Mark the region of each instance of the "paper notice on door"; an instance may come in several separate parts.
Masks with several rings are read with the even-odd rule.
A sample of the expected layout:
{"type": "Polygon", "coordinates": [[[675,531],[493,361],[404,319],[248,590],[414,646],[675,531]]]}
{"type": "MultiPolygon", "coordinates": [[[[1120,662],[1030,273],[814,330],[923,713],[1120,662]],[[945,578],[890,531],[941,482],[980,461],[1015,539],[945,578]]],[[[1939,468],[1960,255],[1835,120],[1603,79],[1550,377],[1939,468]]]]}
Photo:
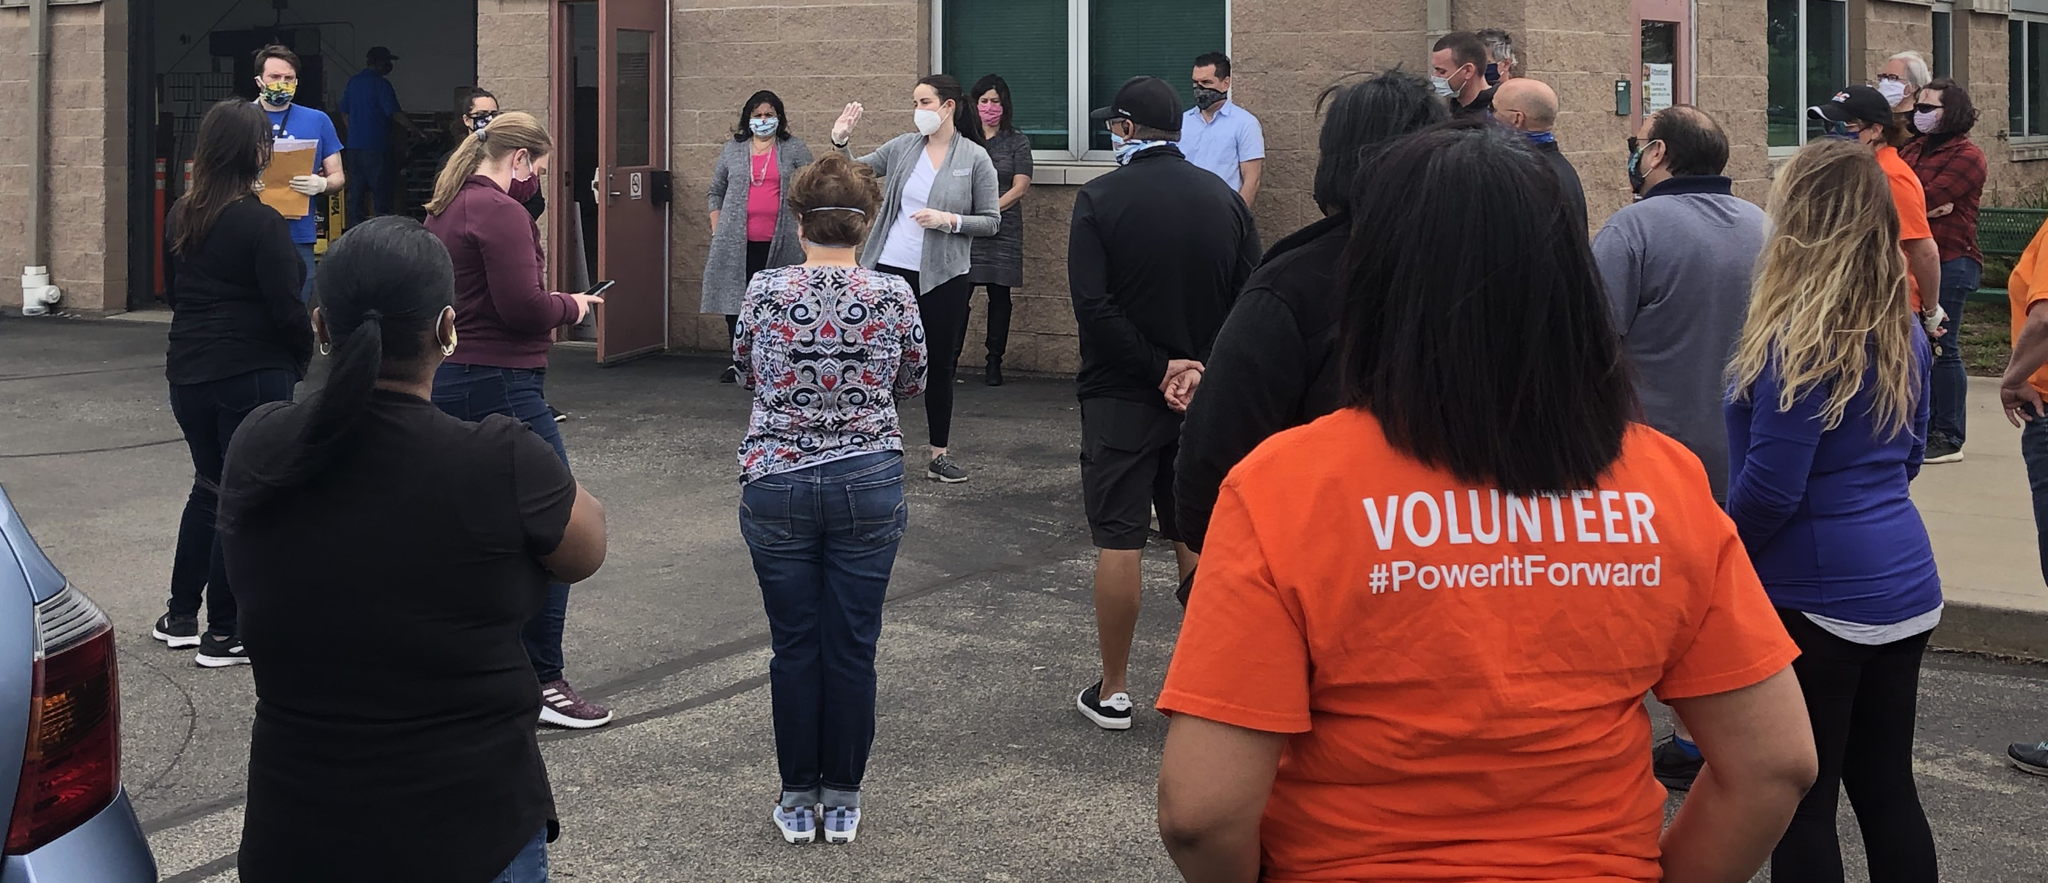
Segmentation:
{"type": "Polygon", "coordinates": [[[310,213],[310,198],[291,189],[289,181],[293,178],[313,174],[318,142],[312,140],[290,139],[276,139],[274,143],[271,161],[260,177],[262,188],[258,194],[262,202],[278,211],[284,218],[296,220],[310,213]]]}
{"type": "Polygon", "coordinates": [[[1674,100],[1675,78],[1675,65],[1668,63],[1645,63],[1644,110],[1646,114],[1655,113],[1672,106],[1674,100]]]}

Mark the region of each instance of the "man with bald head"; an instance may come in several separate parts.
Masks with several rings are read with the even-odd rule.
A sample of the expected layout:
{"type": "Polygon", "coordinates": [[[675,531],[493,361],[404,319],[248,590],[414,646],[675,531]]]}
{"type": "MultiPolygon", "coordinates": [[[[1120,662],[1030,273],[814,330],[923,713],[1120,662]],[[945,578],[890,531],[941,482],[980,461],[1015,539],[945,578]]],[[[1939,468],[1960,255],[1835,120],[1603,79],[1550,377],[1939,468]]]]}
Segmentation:
{"type": "Polygon", "coordinates": [[[1542,82],[1524,77],[1503,80],[1495,90],[1492,107],[1494,118],[1525,136],[1536,151],[1554,170],[1569,212],[1577,224],[1575,229],[1582,231],[1588,228],[1587,207],[1581,180],[1574,167],[1562,154],[1553,131],[1559,111],[1559,101],[1553,89],[1542,82]]]}

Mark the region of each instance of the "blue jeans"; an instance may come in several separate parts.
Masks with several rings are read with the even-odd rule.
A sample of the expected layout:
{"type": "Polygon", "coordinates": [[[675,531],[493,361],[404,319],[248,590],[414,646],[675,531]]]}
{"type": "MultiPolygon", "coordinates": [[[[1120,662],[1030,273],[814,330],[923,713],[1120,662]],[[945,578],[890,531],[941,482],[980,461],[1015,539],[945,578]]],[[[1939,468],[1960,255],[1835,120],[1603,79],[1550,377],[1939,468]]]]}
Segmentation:
{"type": "Polygon", "coordinates": [[[1968,296],[1978,288],[1981,278],[1981,264],[1973,259],[1965,257],[1942,262],[1939,301],[1948,318],[1943,326],[1947,332],[1934,340],[1935,356],[1932,368],[1930,439],[1944,437],[1961,447],[1965,437],[1967,379],[1958,337],[1960,322],[1968,296]]]}
{"type": "Polygon", "coordinates": [[[2037,531],[2037,542],[2044,582],[2048,582],[2048,413],[2036,417],[2024,426],[2021,437],[2021,449],[2029,481],[2037,531]]]}
{"type": "Polygon", "coordinates": [[[230,587],[216,525],[219,487],[226,452],[235,431],[252,410],[268,402],[290,401],[297,378],[289,371],[268,369],[203,383],[170,385],[170,404],[188,447],[196,475],[180,523],[170,583],[169,614],[196,615],[204,597],[209,631],[222,637],[238,634],[238,607],[230,587]]]}
{"type": "Polygon", "coordinates": [[[771,697],[783,806],[856,807],[875,732],[876,654],[883,602],[907,518],[901,454],[881,451],[753,480],[742,486],[739,520],[761,588],[772,635],[771,697]]]}
{"type": "Polygon", "coordinates": [[[316,260],[313,242],[295,244],[305,268],[305,275],[299,298],[302,303],[309,303],[313,291],[316,268],[316,260]]]}
{"type": "MultiPolygon", "coordinates": [[[[435,375],[433,402],[446,413],[464,421],[478,421],[491,414],[504,414],[522,422],[552,447],[566,466],[568,462],[564,443],[543,393],[545,369],[519,369],[443,363],[435,375]]],[[[544,608],[526,626],[522,640],[541,684],[561,679],[565,663],[562,645],[570,587],[566,583],[551,583],[544,608]]]]}
{"type": "Polygon", "coordinates": [[[494,878],[490,883],[547,883],[549,876],[546,840],[548,831],[545,827],[517,854],[502,874],[494,878]]]}
{"type": "Polygon", "coordinates": [[[352,226],[379,215],[393,214],[393,189],[391,185],[392,163],[388,147],[372,148],[350,148],[343,152],[347,182],[348,224],[352,226]]]}

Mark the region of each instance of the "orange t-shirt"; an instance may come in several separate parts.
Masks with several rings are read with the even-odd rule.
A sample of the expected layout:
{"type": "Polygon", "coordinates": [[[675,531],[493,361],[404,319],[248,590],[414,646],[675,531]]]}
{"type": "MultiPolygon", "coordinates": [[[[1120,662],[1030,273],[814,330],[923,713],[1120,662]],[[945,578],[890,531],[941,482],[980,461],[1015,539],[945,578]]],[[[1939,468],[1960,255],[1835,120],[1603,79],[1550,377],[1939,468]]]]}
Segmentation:
{"type": "MultiPolygon", "coordinates": [[[[2017,346],[2030,309],[2033,304],[2048,300],[2048,263],[2048,254],[2044,254],[2044,241],[2048,241],[2048,225],[2044,225],[2031,241],[2015,264],[2007,285],[2011,307],[2011,332],[2013,346],[2017,346]]],[[[2030,377],[2030,382],[2044,397],[2048,397],[2048,366],[2044,366],[2030,377]]]]}
{"type": "Polygon", "coordinates": [[[1466,483],[1393,450],[1370,413],[1346,409],[1267,441],[1233,470],[1224,484],[1159,709],[1288,737],[1261,827],[1262,861],[1266,881],[1657,880],[1665,791],[1652,776],[1646,691],[1670,700],[1749,687],[1784,669],[1798,653],[1767,598],[1731,523],[1715,504],[1701,463],[1682,446],[1645,426],[1630,429],[1621,458],[1593,492],[1522,498],[1466,483]]]}
{"type": "MultiPolygon", "coordinates": [[[[1924,188],[1916,173],[1902,159],[1895,148],[1885,145],[1876,150],[1877,158],[1891,188],[1896,209],[1900,217],[1900,243],[1920,239],[1932,239],[1933,234],[1927,212],[1924,188]]],[[[1922,308],[1921,296],[1916,279],[1908,272],[1911,306],[1917,314],[1922,308]]]]}

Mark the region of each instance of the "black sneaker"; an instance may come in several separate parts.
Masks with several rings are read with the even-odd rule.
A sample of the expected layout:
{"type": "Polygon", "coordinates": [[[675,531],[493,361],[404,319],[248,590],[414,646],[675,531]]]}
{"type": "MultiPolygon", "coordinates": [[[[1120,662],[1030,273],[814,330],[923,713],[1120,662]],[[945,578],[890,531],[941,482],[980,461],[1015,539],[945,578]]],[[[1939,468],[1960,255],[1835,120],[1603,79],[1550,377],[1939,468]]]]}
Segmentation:
{"type": "Polygon", "coordinates": [[[2016,743],[2008,747],[2008,756],[2015,767],[2025,772],[2040,776],[2048,776],[2048,740],[2034,744],[2016,743]]]}
{"type": "Polygon", "coordinates": [[[249,664],[250,660],[242,641],[238,636],[220,638],[209,632],[201,637],[195,661],[199,666],[210,668],[220,668],[249,664]]]}
{"type": "Polygon", "coordinates": [[[550,404],[549,409],[555,423],[566,423],[570,418],[570,414],[557,409],[550,404]]]}
{"type": "Polygon", "coordinates": [[[150,636],[165,643],[172,649],[194,648],[200,644],[199,633],[196,615],[180,615],[167,612],[154,623],[150,636]]]}
{"type": "Polygon", "coordinates": [[[1102,684],[1099,682],[1083,690],[1077,698],[1077,706],[1080,712],[1097,726],[1106,730],[1127,730],[1131,728],[1133,703],[1129,695],[1121,692],[1113,694],[1104,702],[1100,695],[1102,684]]]}
{"type": "Polygon", "coordinates": [[[932,460],[928,466],[927,475],[929,479],[943,483],[962,483],[969,480],[968,473],[947,455],[940,455],[932,460]]]}
{"type": "Polygon", "coordinates": [[[735,365],[729,365],[719,374],[718,381],[722,384],[732,384],[737,382],[739,378],[739,368],[735,365]]]}
{"type": "Polygon", "coordinates": [[[1688,755],[1676,742],[1675,734],[1658,741],[1652,750],[1653,772],[1656,779],[1671,791],[1689,791],[1704,764],[1704,758],[1688,755]]]}
{"type": "Polygon", "coordinates": [[[992,387],[999,387],[1004,385],[1004,377],[1002,371],[1002,365],[1000,360],[992,359],[986,363],[985,380],[986,385],[992,387]]]}
{"type": "Polygon", "coordinates": [[[1959,444],[1943,436],[1938,436],[1930,440],[1926,448],[1923,463],[1931,465],[1959,462],[1965,459],[1959,444]]]}

